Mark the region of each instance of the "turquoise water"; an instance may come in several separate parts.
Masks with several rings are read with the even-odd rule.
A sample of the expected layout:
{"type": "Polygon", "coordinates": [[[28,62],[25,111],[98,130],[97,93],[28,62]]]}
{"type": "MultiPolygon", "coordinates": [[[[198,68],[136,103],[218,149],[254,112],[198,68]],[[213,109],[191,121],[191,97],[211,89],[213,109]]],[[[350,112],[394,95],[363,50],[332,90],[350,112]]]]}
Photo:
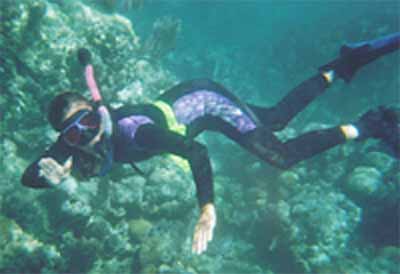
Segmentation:
{"type": "MultiPolygon", "coordinates": [[[[400,268],[399,224],[400,174],[398,160],[385,153],[376,141],[349,142],[283,171],[264,163],[222,136],[207,132],[197,139],[208,147],[214,173],[217,221],[213,240],[204,254],[198,256],[191,253],[191,243],[198,212],[192,175],[173,158],[159,156],[138,164],[145,176],[140,175],[129,166],[115,166],[110,174],[102,178],[69,178],[60,189],[34,190],[21,185],[20,178],[26,167],[57,139],[57,135],[49,126],[45,115],[50,99],[62,91],[70,90],[89,95],[75,54],[79,47],[91,49],[97,79],[105,100],[114,107],[152,101],[161,93],[180,81],[196,78],[210,78],[222,84],[245,101],[271,107],[299,83],[317,73],[318,67],[336,58],[342,43],[374,39],[400,30],[400,3],[396,1],[221,1],[89,0],[83,1],[3,0],[0,5],[2,9],[0,65],[1,168],[0,187],[0,273],[398,273],[400,268]],[[154,30],[155,22],[159,22],[161,33],[154,30]]],[[[397,51],[361,69],[349,85],[339,80],[277,135],[287,140],[307,131],[355,121],[364,112],[379,105],[399,105],[400,56],[397,51]]]]}
{"type": "MultiPolygon", "coordinates": [[[[398,2],[394,1],[313,1],[181,1],[170,2],[155,1],[142,9],[126,14],[138,25],[138,31],[144,38],[151,30],[152,22],[158,17],[170,15],[182,20],[182,31],[178,38],[177,49],[173,53],[168,67],[184,79],[196,77],[208,77],[215,78],[212,62],[216,62],[211,55],[218,55],[226,64],[222,73],[230,74],[229,86],[236,94],[239,87],[254,86],[243,92],[250,98],[273,104],[297,84],[313,74],[317,68],[337,55],[340,45],[345,42],[361,41],[396,31],[399,25],[398,2]],[[236,79],[231,74],[235,69],[239,75],[246,75],[249,83],[243,83],[244,79],[236,79]],[[206,64],[199,68],[186,59],[195,58],[206,64]]],[[[343,86],[337,87],[340,91],[326,94],[318,101],[335,112],[340,107],[345,118],[351,118],[372,102],[376,104],[389,104],[399,98],[396,89],[398,85],[398,62],[390,62],[389,58],[372,65],[365,73],[359,75],[359,81],[355,81],[351,86],[343,86]],[[371,88],[372,83],[385,78],[383,86],[371,88]],[[336,95],[343,92],[345,97],[336,95]],[[365,99],[359,101],[360,96],[365,99]],[[368,81],[369,77],[375,80],[368,81]]]]}

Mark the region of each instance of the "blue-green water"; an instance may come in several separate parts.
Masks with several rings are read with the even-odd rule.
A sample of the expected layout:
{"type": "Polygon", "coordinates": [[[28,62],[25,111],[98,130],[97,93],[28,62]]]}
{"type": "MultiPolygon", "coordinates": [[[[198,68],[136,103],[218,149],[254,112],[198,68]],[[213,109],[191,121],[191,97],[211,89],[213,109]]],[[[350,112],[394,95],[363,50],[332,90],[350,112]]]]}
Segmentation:
{"type": "MultiPolygon", "coordinates": [[[[107,177],[80,180],[71,179],[66,183],[74,188],[34,190],[22,186],[19,180],[25,168],[53,142],[57,135],[47,124],[45,115],[50,99],[63,90],[72,90],[88,94],[75,54],[78,48],[87,47],[92,51],[97,78],[104,97],[112,105],[147,102],[180,81],[201,77],[211,78],[221,83],[246,102],[272,106],[292,88],[317,72],[318,67],[334,59],[343,43],[377,38],[400,30],[400,3],[396,1],[121,1],[4,0],[0,2],[1,11],[0,96],[1,133],[0,222],[0,273],[301,273],[400,273],[399,224],[400,173],[398,161],[384,153],[373,141],[347,143],[283,171],[270,166],[221,136],[207,133],[198,139],[208,147],[214,170],[217,222],[214,238],[206,252],[199,256],[190,253],[191,240],[198,213],[192,176],[167,157],[156,157],[138,165],[148,176],[140,176],[128,166],[116,166],[107,177]],[[161,36],[156,36],[153,26],[158,21],[165,26],[173,22],[161,36]],[[137,7],[124,7],[137,2],[137,7]]],[[[398,51],[361,69],[350,84],[338,81],[294,120],[279,137],[290,138],[309,130],[355,121],[362,113],[381,104],[399,105],[400,56],[398,51]]]]}

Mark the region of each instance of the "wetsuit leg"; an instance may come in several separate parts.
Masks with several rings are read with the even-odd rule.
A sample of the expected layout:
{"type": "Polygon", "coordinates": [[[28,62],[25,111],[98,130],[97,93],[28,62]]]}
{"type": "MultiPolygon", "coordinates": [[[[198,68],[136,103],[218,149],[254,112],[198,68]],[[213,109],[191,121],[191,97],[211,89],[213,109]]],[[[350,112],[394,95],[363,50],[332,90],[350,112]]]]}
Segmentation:
{"type": "Polygon", "coordinates": [[[303,160],[307,159],[327,150],[337,145],[345,143],[346,139],[341,130],[340,127],[334,127],[332,128],[325,129],[308,132],[293,139],[287,141],[284,144],[287,149],[288,153],[286,156],[286,167],[289,167],[303,160]]]}
{"type": "MultiPolygon", "coordinates": [[[[344,140],[338,128],[328,131],[323,131],[313,132],[299,137],[286,143],[281,142],[273,133],[274,130],[282,129],[297,113],[301,111],[313,100],[325,90],[328,86],[324,77],[318,74],[302,83],[281,100],[275,107],[269,109],[248,105],[246,105],[261,123],[257,123],[253,122],[255,129],[243,131],[236,119],[232,119],[232,113],[236,117],[237,109],[233,108],[231,103],[218,99],[224,97],[230,97],[238,109],[242,109],[242,113],[250,113],[245,111],[243,107],[244,103],[237,98],[233,98],[232,94],[209,81],[195,81],[189,82],[192,92],[205,89],[213,92],[214,96],[205,95],[198,98],[194,96],[187,102],[192,103],[195,101],[198,106],[204,105],[204,113],[187,124],[187,137],[193,138],[201,132],[205,130],[217,131],[222,133],[265,161],[281,168],[286,168],[302,160],[310,157],[344,141],[344,140]],[[214,111],[213,106],[220,106],[216,109],[221,111],[214,111]]],[[[187,107],[188,112],[195,108],[187,107]]],[[[186,86],[183,90],[187,93],[188,88],[186,86]]],[[[169,99],[165,97],[164,100],[169,99]]]]}
{"type": "Polygon", "coordinates": [[[346,140],[339,127],[332,128],[308,132],[300,136],[283,143],[267,128],[259,128],[241,136],[235,140],[237,142],[243,147],[263,160],[281,169],[286,169],[301,161],[311,157],[320,153],[337,145],[344,143],[346,140]]]}
{"type": "Polygon", "coordinates": [[[317,97],[323,93],[328,88],[328,84],[324,77],[320,74],[318,74],[301,83],[287,94],[285,97],[272,108],[265,108],[249,104],[248,105],[251,110],[255,113],[262,123],[266,125],[275,131],[282,130],[289,122],[292,119],[307,106],[317,97]]]}

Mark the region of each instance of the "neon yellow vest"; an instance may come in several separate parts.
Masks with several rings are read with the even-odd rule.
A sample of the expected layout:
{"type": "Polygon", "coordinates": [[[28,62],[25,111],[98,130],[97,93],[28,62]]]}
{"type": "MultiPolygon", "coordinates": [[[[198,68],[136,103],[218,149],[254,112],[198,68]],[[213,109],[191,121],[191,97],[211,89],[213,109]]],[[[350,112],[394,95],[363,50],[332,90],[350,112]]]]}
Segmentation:
{"type": "Polygon", "coordinates": [[[170,105],[160,100],[158,100],[152,104],[156,106],[162,111],[167,121],[168,129],[182,135],[186,135],[186,126],[182,124],[179,124],[179,123],[176,119],[175,115],[170,105]]]}
{"type": "MultiPolygon", "coordinates": [[[[152,103],[161,110],[166,118],[168,129],[181,135],[185,136],[186,134],[186,127],[184,124],[180,124],[176,119],[176,117],[170,105],[160,100],[155,101],[157,102],[152,103]]],[[[190,166],[187,160],[179,156],[175,155],[169,155],[170,158],[186,172],[190,172],[190,166]]]]}

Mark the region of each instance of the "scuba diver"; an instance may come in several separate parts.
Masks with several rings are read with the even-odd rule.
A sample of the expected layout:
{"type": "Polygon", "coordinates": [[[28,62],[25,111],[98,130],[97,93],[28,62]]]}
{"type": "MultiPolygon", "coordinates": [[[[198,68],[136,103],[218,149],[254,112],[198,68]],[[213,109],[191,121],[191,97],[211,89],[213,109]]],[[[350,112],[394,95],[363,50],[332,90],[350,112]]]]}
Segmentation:
{"type": "Polygon", "coordinates": [[[85,49],[79,49],[78,56],[81,64],[85,66],[86,81],[93,98],[92,102],[77,93],[67,92],[56,96],[50,105],[47,117],[53,128],[60,133],[56,142],[38,159],[27,168],[22,177],[23,185],[35,188],[57,187],[70,175],[72,170],[86,176],[105,175],[111,170],[113,163],[125,163],[132,164],[160,154],[169,153],[182,157],[188,161],[195,183],[200,212],[193,236],[192,251],[197,254],[204,252],[213,237],[213,231],[216,224],[216,210],[214,205],[213,182],[212,170],[206,147],[194,139],[204,130],[209,130],[219,132],[268,163],[282,169],[287,169],[299,162],[311,157],[349,140],[362,140],[373,138],[380,140],[389,147],[396,157],[400,156],[399,136],[400,132],[400,112],[396,108],[382,106],[367,112],[354,122],[333,127],[309,132],[284,142],[280,141],[273,133],[281,130],[300,112],[311,102],[320,95],[339,77],[348,83],[360,68],[382,56],[400,48],[400,32],[374,40],[351,44],[346,44],[342,47],[338,58],[320,68],[317,74],[296,87],[274,106],[269,108],[244,103],[221,85],[210,80],[203,79],[184,82],[173,87],[161,95],[154,104],[144,104],[111,109],[103,104],[95,79],[89,51],[85,49]]]}

